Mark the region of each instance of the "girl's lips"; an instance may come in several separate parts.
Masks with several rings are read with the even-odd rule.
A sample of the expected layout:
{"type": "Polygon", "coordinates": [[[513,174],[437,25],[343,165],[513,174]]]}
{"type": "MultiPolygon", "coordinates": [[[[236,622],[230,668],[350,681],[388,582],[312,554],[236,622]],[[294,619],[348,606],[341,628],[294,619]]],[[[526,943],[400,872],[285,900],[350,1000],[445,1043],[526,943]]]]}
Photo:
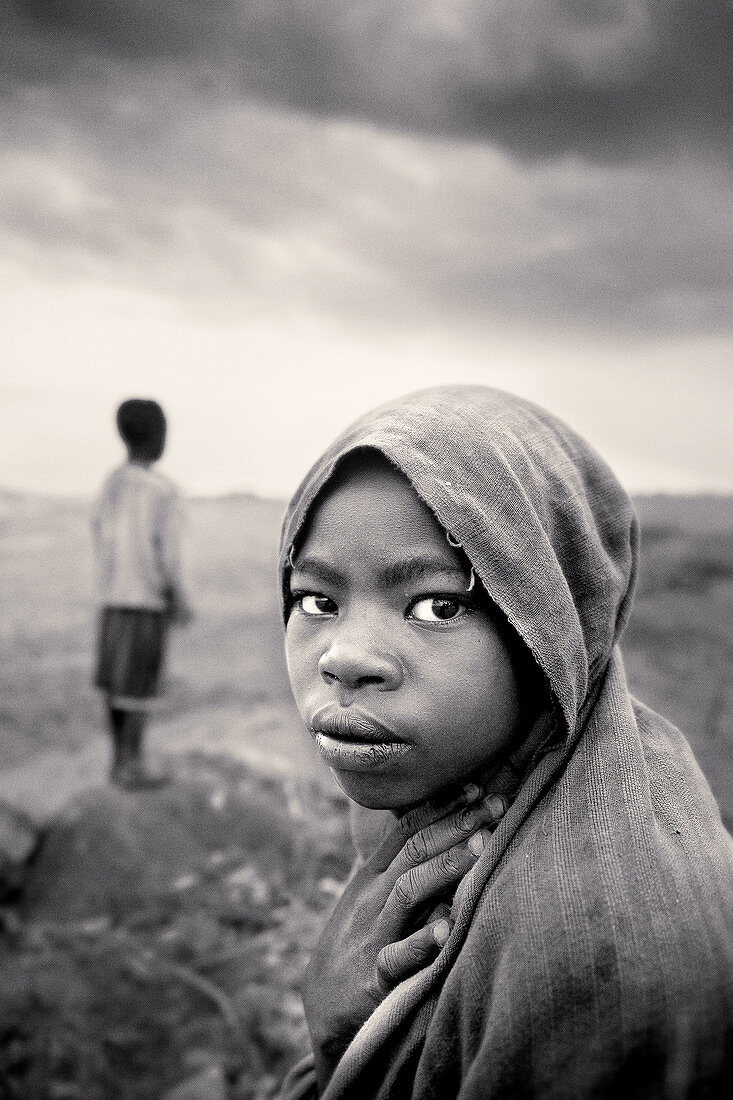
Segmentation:
{"type": "Polygon", "coordinates": [[[398,758],[410,751],[410,745],[401,739],[370,716],[351,709],[328,707],[316,712],[310,725],[310,732],[323,758],[331,767],[349,771],[372,771],[387,767],[398,758]]]}
{"type": "Polygon", "coordinates": [[[322,708],[315,713],[309,727],[313,735],[322,734],[341,741],[368,744],[387,744],[404,743],[403,740],[372,717],[359,711],[348,708],[330,706],[322,708]]]}
{"type": "Polygon", "coordinates": [[[396,760],[410,751],[411,746],[404,742],[392,741],[345,740],[316,730],[311,730],[317,747],[324,760],[330,767],[346,771],[373,771],[388,767],[396,760]]]}

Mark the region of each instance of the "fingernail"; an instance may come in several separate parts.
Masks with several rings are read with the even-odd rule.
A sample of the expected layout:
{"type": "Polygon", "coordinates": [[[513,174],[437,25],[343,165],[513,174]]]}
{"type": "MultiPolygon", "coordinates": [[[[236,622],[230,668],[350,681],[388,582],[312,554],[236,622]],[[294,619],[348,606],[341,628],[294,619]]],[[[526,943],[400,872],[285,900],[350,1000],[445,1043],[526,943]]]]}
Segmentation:
{"type": "Polygon", "coordinates": [[[433,927],[433,936],[437,944],[442,947],[447,941],[450,935],[451,928],[447,920],[439,920],[433,927]]]}
{"type": "Polygon", "coordinates": [[[467,802],[474,802],[481,796],[481,790],[475,783],[469,783],[464,788],[464,797],[467,802]]]}
{"type": "Polygon", "coordinates": [[[460,813],[458,818],[461,829],[471,830],[478,821],[479,815],[477,808],[469,805],[469,807],[462,810],[460,813]]]}
{"type": "Polygon", "coordinates": [[[506,805],[505,801],[500,795],[492,794],[483,800],[484,807],[490,812],[495,819],[501,818],[506,811],[506,805]]]}
{"type": "Polygon", "coordinates": [[[468,848],[475,856],[479,856],[486,846],[486,838],[483,831],[477,831],[468,841],[468,848]]]}

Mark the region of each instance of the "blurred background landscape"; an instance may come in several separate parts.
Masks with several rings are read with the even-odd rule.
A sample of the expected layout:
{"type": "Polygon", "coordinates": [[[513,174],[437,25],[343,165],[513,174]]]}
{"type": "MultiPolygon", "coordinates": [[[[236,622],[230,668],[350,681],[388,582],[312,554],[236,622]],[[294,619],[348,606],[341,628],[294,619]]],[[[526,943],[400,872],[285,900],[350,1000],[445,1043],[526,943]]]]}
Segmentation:
{"type": "MultiPolygon", "coordinates": [[[[318,765],[291,701],[283,656],[274,567],[282,503],[244,494],[190,501],[192,572],[199,616],[189,629],[173,635],[166,700],[151,729],[152,752],[172,769],[177,781],[164,791],[129,797],[103,787],[108,749],[99,699],[90,684],[94,628],[88,506],[81,500],[3,493],[0,520],[0,566],[5,586],[0,658],[2,803],[16,808],[38,827],[36,846],[22,878],[4,883],[0,973],[0,1097],[270,1098],[306,1039],[297,986],[309,950],[353,858],[343,797],[318,765]]],[[[636,604],[623,646],[633,692],[683,728],[731,826],[733,822],[733,497],[660,495],[635,498],[642,523],[642,568],[636,604]]]]}

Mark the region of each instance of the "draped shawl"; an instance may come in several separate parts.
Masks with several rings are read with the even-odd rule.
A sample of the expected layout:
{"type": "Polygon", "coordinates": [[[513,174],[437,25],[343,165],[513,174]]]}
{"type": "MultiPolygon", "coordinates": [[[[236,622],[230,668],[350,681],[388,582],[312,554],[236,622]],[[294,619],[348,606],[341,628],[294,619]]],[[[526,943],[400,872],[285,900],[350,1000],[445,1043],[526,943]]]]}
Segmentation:
{"type": "MultiPolygon", "coordinates": [[[[719,810],[682,734],[629,694],[618,643],[629,613],[638,561],[638,527],[631,503],[607,465],[587,443],[555,417],[525,400],[485,387],[449,386],[413,394],[369,413],[345,431],[315,464],[293,497],[283,524],[280,569],[285,609],[290,555],[309,510],[341,459],[356,448],[376,448],[401,470],[446,530],[466,553],[486,590],[524,641],[544,675],[559,731],[523,780],[517,797],[456,894],[452,935],[433,963],[397,986],[372,1013],[321,1087],[323,1099],[367,1097],[377,1100],[486,1100],[529,1097],[709,1097],[730,1094],[733,1014],[733,845],[721,822],[719,810]]],[[[288,1096],[317,1096],[313,1070],[305,1063],[285,1087],[288,1096]]]]}

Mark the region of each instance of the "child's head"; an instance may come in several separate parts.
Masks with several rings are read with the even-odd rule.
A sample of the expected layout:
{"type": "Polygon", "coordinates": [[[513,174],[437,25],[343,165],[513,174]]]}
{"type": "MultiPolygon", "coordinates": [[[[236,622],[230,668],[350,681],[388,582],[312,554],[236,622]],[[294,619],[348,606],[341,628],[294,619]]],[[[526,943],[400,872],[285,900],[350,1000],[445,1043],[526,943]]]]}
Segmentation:
{"type": "Polygon", "coordinates": [[[628,613],[635,572],[636,525],[630,503],[603,460],[582,440],[549,414],[508,394],[481,387],[448,387],[411,395],[365,416],[342,435],[311,470],[293,499],[283,526],[281,562],[288,665],[296,701],[323,757],[346,792],[364,805],[402,809],[497,766],[526,736],[539,709],[552,709],[559,736],[571,736],[589,707],[628,613]]]}
{"type": "Polygon", "coordinates": [[[465,556],[450,544],[443,529],[404,476],[376,451],[348,455],[315,504],[300,542],[290,580],[291,605],[286,638],[288,665],[296,701],[323,757],[333,769],[344,791],[365,806],[399,808],[417,804],[443,788],[482,771],[517,738],[537,700],[537,677],[529,693],[530,667],[527,651],[484,592],[465,556]]]}
{"type": "Polygon", "coordinates": [[[118,407],[116,420],[119,433],[127,448],[131,461],[148,462],[156,462],[164,452],[166,433],[166,419],[161,407],[155,400],[136,398],[132,398],[125,401],[118,407]]]}

